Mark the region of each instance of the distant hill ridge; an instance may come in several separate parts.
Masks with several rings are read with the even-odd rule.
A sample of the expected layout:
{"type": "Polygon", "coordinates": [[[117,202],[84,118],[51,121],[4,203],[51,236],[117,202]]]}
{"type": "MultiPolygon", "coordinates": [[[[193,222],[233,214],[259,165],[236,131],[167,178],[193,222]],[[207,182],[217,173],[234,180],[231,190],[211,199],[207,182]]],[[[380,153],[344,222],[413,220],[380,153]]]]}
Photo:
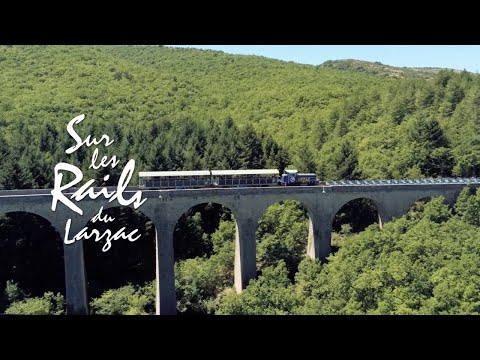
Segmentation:
{"type": "MultiPolygon", "coordinates": [[[[447,70],[446,68],[432,67],[397,67],[383,64],[379,62],[373,62],[351,59],[347,59],[343,60],[327,60],[318,67],[335,69],[339,70],[361,72],[385,77],[398,78],[412,78],[433,79],[437,73],[443,70],[447,70]]],[[[459,70],[455,70],[451,69],[455,72],[462,72],[459,70]]]]}

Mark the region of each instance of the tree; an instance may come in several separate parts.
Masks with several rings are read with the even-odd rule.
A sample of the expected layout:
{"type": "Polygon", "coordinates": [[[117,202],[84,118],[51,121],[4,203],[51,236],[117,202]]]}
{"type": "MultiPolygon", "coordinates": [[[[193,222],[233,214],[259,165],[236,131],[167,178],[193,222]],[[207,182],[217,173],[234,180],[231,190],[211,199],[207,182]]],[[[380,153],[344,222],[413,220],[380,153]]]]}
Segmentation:
{"type": "Polygon", "coordinates": [[[454,165],[454,159],[450,151],[448,142],[440,125],[435,119],[417,118],[411,125],[408,135],[411,142],[411,154],[410,163],[420,169],[425,176],[450,176],[454,165]]]}
{"type": "Polygon", "coordinates": [[[452,215],[451,211],[445,203],[445,198],[441,197],[434,198],[426,204],[423,214],[423,218],[431,222],[436,223],[442,223],[448,221],[452,215]]]}
{"type": "Polygon", "coordinates": [[[468,186],[467,186],[463,188],[458,197],[454,207],[456,213],[462,217],[464,216],[468,209],[469,205],[470,198],[475,195],[475,189],[468,186]]]}
{"type": "Polygon", "coordinates": [[[246,169],[260,169],[264,168],[263,150],[262,145],[252,125],[248,124],[240,133],[239,152],[239,158],[238,160],[241,168],[246,169]]]}
{"type": "Polygon", "coordinates": [[[308,146],[305,142],[303,145],[302,145],[297,149],[296,160],[297,169],[301,172],[311,173],[315,173],[316,165],[313,159],[313,155],[308,146]]]}
{"type": "Polygon", "coordinates": [[[452,154],[449,148],[441,147],[432,150],[426,157],[420,168],[423,174],[430,177],[437,176],[447,177],[451,176],[453,167],[455,162],[452,154]]]}
{"type": "Polygon", "coordinates": [[[465,222],[474,226],[480,226],[480,191],[478,190],[475,192],[472,188],[467,187],[462,190],[459,196],[456,203],[455,208],[456,212],[460,215],[465,222]]]}
{"type": "Polygon", "coordinates": [[[172,171],[177,171],[182,169],[184,161],[182,150],[174,144],[168,143],[163,152],[163,158],[165,162],[163,167],[172,171]]]}
{"type": "Polygon", "coordinates": [[[446,88],[444,99],[441,109],[442,114],[446,117],[450,117],[453,113],[458,105],[463,99],[465,95],[463,89],[460,84],[456,81],[449,81],[449,82],[446,88]]]}
{"type": "Polygon", "coordinates": [[[0,133],[0,161],[2,165],[2,167],[0,167],[0,189],[8,189],[9,187],[8,183],[11,175],[9,172],[11,169],[12,164],[9,161],[9,153],[8,146],[1,135],[0,133]]]}
{"type": "Polygon", "coordinates": [[[415,120],[409,130],[408,136],[410,141],[424,148],[429,149],[448,146],[448,142],[440,125],[439,122],[434,119],[430,118],[419,117],[415,119],[415,120]]]}
{"type": "Polygon", "coordinates": [[[42,127],[40,131],[40,151],[45,152],[47,151],[51,153],[54,153],[56,149],[56,144],[58,133],[54,126],[49,123],[45,123],[42,127]]]}
{"type": "Polygon", "coordinates": [[[19,162],[14,160],[10,155],[2,165],[0,176],[0,183],[3,187],[3,188],[8,190],[28,188],[32,188],[32,184],[29,180],[30,176],[27,169],[23,168],[19,162]]]}
{"type": "Polygon", "coordinates": [[[262,138],[263,145],[264,161],[266,167],[271,168],[277,168],[282,175],[286,167],[291,161],[287,151],[281,146],[276,142],[275,142],[271,136],[267,136],[263,135],[262,138]]]}
{"type": "Polygon", "coordinates": [[[211,237],[211,243],[213,247],[210,257],[198,257],[177,262],[175,266],[175,274],[177,294],[177,307],[180,313],[213,313],[216,303],[218,295],[227,288],[233,286],[234,253],[235,225],[234,221],[221,220],[217,228],[211,237]]]}
{"type": "Polygon", "coordinates": [[[472,153],[458,157],[457,163],[455,165],[452,170],[452,173],[457,176],[464,177],[476,177],[480,176],[480,151],[477,156],[477,153],[472,153]]]}
{"type": "Polygon", "coordinates": [[[24,300],[20,301],[15,301],[5,310],[5,314],[28,315],[63,315],[65,312],[65,308],[64,297],[59,293],[55,294],[51,292],[46,292],[43,297],[28,298],[24,300]]]}
{"type": "Polygon", "coordinates": [[[340,155],[337,159],[337,167],[339,170],[340,178],[345,179],[352,178],[356,177],[355,173],[356,167],[358,163],[355,150],[352,143],[348,142],[343,142],[340,149],[340,155]]]}
{"type": "Polygon", "coordinates": [[[227,292],[221,300],[215,314],[226,315],[224,314],[235,315],[285,315],[292,312],[294,307],[298,305],[299,301],[288,278],[288,272],[284,262],[280,261],[277,266],[266,268],[261,276],[256,280],[252,280],[247,288],[241,294],[237,294],[232,291],[227,292]]]}
{"type": "Polygon", "coordinates": [[[417,107],[422,109],[427,108],[433,105],[434,104],[435,96],[435,91],[433,87],[427,84],[422,85],[417,91],[416,96],[416,105],[417,107]]]}
{"type": "Polygon", "coordinates": [[[153,171],[161,171],[167,169],[166,165],[166,161],[164,155],[164,146],[165,146],[163,138],[158,138],[152,143],[150,148],[146,157],[147,166],[153,171]]]}
{"type": "Polygon", "coordinates": [[[90,305],[92,313],[98,315],[146,315],[154,313],[155,303],[155,282],[151,282],[142,287],[130,285],[124,286],[117,289],[111,289],[104,292],[100,297],[93,299],[90,305]]]}
{"type": "Polygon", "coordinates": [[[288,270],[290,278],[293,278],[299,264],[306,252],[308,229],[307,214],[305,208],[299,203],[295,201],[286,201],[281,203],[270,206],[258,222],[256,237],[257,241],[257,261],[261,269],[271,266],[275,266],[280,260],[284,260],[288,270]]]}
{"type": "Polygon", "coordinates": [[[186,148],[184,153],[184,157],[183,170],[200,170],[204,167],[202,165],[202,161],[199,154],[195,151],[195,147],[193,145],[189,143],[186,148]]]}

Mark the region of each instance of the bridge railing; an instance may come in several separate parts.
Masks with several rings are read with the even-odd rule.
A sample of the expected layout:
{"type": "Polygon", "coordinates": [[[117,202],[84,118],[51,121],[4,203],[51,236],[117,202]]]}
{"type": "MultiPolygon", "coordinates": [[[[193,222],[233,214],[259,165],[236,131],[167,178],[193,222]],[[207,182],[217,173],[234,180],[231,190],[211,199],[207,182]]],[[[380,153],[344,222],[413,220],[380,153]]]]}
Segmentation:
{"type": "Polygon", "coordinates": [[[419,185],[426,184],[424,185],[437,184],[466,184],[464,185],[473,184],[480,184],[480,178],[476,177],[468,178],[462,178],[459,177],[455,178],[435,178],[413,179],[397,179],[375,180],[348,180],[330,181],[326,181],[327,185],[336,186],[367,186],[390,185],[419,185]]]}

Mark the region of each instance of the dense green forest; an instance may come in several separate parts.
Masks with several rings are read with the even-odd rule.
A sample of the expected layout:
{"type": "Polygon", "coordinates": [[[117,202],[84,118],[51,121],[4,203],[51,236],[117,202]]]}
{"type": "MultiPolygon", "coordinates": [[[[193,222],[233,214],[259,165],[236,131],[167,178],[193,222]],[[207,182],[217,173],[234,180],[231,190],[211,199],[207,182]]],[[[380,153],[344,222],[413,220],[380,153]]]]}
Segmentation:
{"type": "Polygon", "coordinates": [[[137,161],[137,170],[192,169],[211,167],[236,168],[291,165],[303,171],[314,170],[324,179],[361,178],[388,178],[455,175],[467,176],[480,174],[478,137],[480,97],[480,77],[466,72],[440,71],[430,80],[405,77],[397,79],[319,66],[302,65],[257,57],[228,55],[220,52],[147,46],[5,46],[0,48],[0,152],[3,164],[0,176],[0,189],[51,187],[54,164],[63,159],[76,163],[88,175],[89,151],[76,151],[74,159],[66,158],[65,149],[71,140],[66,131],[67,122],[79,114],[86,113],[86,119],[78,128],[83,135],[109,134],[117,141],[107,149],[124,160],[131,157],[137,161]]]}
{"type": "MultiPolygon", "coordinates": [[[[205,169],[278,168],[292,167],[316,173],[323,180],[455,176],[480,176],[480,76],[463,71],[402,69],[400,76],[394,68],[346,62],[329,62],[315,67],[252,56],[227,55],[221,52],[148,46],[0,46],[0,189],[48,188],[53,186],[53,167],[62,160],[80,167],[87,179],[96,178],[100,186],[104,175],[111,174],[108,184],[116,184],[123,166],[94,172],[88,168],[93,149],[84,147],[69,156],[64,150],[74,144],[65,129],[68,122],[81,113],[87,117],[77,128],[82,136],[109,134],[116,142],[102,151],[116,156],[124,163],[131,158],[136,159],[136,171],[205,169]]],[[[371,214],[360,219],[350,207],[343,210],[335,224],[333,240],[338,249],[325,265],[305,258],[307,219],[301,204],[287,202],[270,207],[257,228],[258,277],[241,296],[232,292],[234,222],[228,210],[211,203],[194,209],[180,219],[175,232],[177,306],[180,313],[256,314],[267,313],[477,313],[479,285],[474,257],[478,255],[478,196],[464,194],[456,209],[449,209],[437,199],[411,210],[409,214],[380,229],[374,226],[362,230],[376,218],[371,214]]],[[[52,228],[37,218],[18,213],[0,217],[0,312],[21,313],[63,313],[61,240],[52,228]],[[47,281],[35,281],[30,274],[41,271],[47,281]]],[[[126,244],[102,254],[94,243],[86,245],[87,269],[93,313],[152,313],[154,308],[154,237],[151,223],[139,213],[115,209],[126,225],[143,230],[143,243],[126,244]]]]}

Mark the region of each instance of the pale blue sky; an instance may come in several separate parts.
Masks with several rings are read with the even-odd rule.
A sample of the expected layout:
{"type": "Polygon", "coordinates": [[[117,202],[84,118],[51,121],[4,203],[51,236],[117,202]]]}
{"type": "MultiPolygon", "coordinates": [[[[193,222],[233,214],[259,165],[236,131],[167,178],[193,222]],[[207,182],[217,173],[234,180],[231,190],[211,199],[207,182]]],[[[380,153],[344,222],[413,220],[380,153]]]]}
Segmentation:
{"type": "Polygon", "coordinates": [[[414,67],[442,67],[469,71],[477,74],[480,70],[480,46],[475,45],[361,45],[174,45],[172,46],[219,50],[233,54],[256,55],[300,63],[318,65],[327,60],[346,59],[354,59],[370,61],[378,61],[386,65],[414,67]]]}

